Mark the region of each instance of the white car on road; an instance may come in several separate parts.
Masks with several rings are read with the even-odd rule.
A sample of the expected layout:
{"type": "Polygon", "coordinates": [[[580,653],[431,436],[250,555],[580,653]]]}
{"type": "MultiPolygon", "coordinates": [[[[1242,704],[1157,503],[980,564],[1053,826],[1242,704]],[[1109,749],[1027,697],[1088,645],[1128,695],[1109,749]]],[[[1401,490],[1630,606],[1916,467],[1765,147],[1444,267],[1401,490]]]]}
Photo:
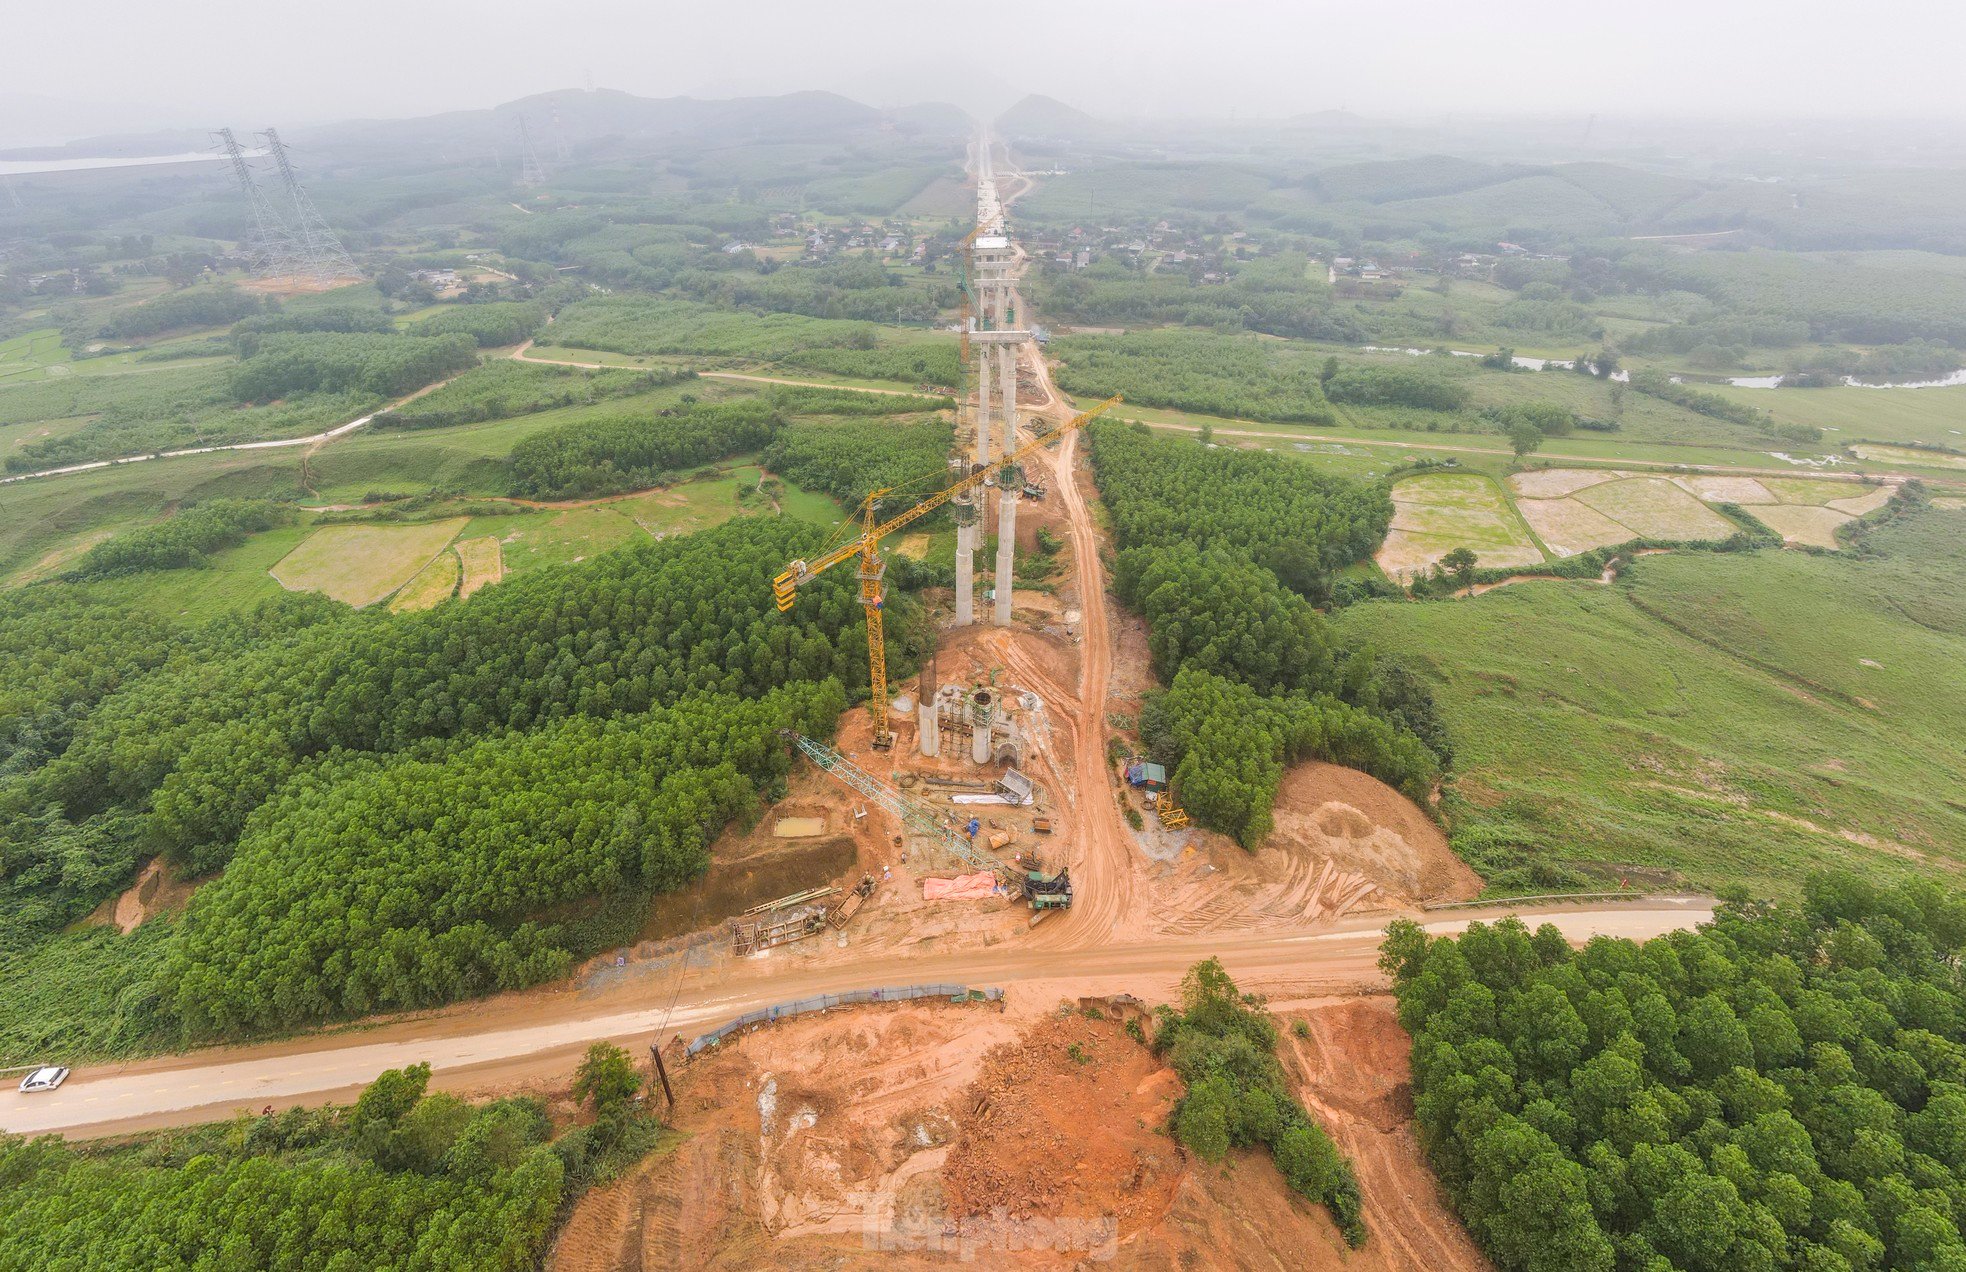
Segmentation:
{"type": "Polygon", "coordinates": [[[69,1075],[70,1070],[66,1067],[46,1066],[31,1071],[20,1083],[19,1090],[23,1093],[32,1093],[52,1090],[60,1086],[69,1075]]]}

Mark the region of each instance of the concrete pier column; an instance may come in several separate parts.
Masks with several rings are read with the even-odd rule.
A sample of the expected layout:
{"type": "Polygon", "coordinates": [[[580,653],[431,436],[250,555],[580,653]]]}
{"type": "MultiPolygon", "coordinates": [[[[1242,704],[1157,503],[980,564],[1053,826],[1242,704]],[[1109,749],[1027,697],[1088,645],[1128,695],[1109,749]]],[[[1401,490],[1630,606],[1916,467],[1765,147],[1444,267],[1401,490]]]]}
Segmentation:
{"type": "Polygon", "coordinates": [[[1003,449],[1007,456],[1018,447],[1017,426],[1017,346],[999,346],[997,350],[999,389],[997,405],[1001,422],[1003,449]]]}
{"type": "Polygon", "coordinates": [[[996,349],[993,345],[979,343],[974,346],[977,357],[977,405],[974,419],[978,462],[988,464],[992,452],[991,433],[994,422],[993,395],[995,387],[992,374],[996,349]]]}
{"type": "Polygon", "coordinates": [[[920,754],[926,757],[933,757],[939,755],[939,717],[937,707],[933,701],[925,699],[917,704],[918,720],[918,743],[920,754]]]}
{"type": "Polygon", "coordinates": [[[1012,605],[1014,578],[1014,563],[1017,504],[1021,495],[1015,490],[1000,489],[998,493],[999,508],[998,543],[995,568],[994,624],[1000,627],[1009,626],[1012,620],[1012,605]]]}
{"type": "Polygon", "coordinates": [[[954,623],[958,627],[970,625],[974,620],[974,556],[980,526],[972,525],[958,527],[955,560],[955,600],[954,623]]]}
{"type": "MultiPolygon", "coordinates": [[[[1011,625],[1014,584],[1014,565],[1017,504],[1021,501],[1021,492],[1014,488],[1000,488],[999,493],[999,539],[995,572],[994,623],[1001,627],[1011,625]]],[[[999,406],[1004,454],[1010,455],[1017,447],[1017,417],[1016,346],[1006,345],[997,348],[999,384],[999,406]]]]}

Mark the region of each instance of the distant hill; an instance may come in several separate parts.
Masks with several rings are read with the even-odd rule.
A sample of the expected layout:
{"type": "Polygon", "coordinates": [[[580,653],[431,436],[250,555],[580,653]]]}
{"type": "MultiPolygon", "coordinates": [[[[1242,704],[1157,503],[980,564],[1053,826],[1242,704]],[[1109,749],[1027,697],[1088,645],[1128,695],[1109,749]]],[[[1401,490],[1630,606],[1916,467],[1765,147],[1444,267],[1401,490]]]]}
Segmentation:
{"type": "Polygon", "coordinates": [[[1108,131],[1107,125],[1096,117],[1048,96],[1033,94],[1024,98],[999,116],[995,123],[996,130],[1014,138],[1071,138],[1097,136],[1108,131]]]}
{"type": "MultiPolygon", "coordinates": [[[[966,114],[947,103],[927,103],[885,112],[835,93],[812,91],[773,96],[712,99],[686,97],[648,98],[620,91],[568,89],[542,93],[491,107],[403,119],[355,120],[281,130],[284,139],[327,163],[361,158],[372,152],[427,149],[438,153],[516,148],[521,117],[541,149],[609,140],[631,151],[664,149],[678,142],[705,143],[836,141],[889,128],[912,135],[962,137],[974,126],[966,114]]],[[[205,131],[180,131],[91,137],[19,155],[23,158],[158,154],[207,149],[211,143],[205,131]]],[[[244,119],[231,122],[244,142],[268,121],[244,119]]]]}
{"type": "Polygon", "coordinates": [[[1538,169],[1517,165],[1503,167],[1442,155],[1432,155],[1417,158],[1339,165],[1314,172],[1311,183],[1326,200],[1377,203],[1449,194],[1472,190],[1533,173],[1538,169]]]}
{"type": "Polygon", "coordinates": [[[684,97],[646,98],[615,90],[558,90],[507,102],[487,110],[461,111],[403,120],[357,121],[294,130],[295,142],[332,151],[359,151],[377,147],[514,147],[522,117],[538,146],[548,147],[562,140],[571,146],[605,139],[634,148],[658,149],[679,139],[693,142],[786,141],[831,139],[879,127],[884,116],[873,108],[832,93],[804,92],[777,96],[713,100],[684,97]]]}

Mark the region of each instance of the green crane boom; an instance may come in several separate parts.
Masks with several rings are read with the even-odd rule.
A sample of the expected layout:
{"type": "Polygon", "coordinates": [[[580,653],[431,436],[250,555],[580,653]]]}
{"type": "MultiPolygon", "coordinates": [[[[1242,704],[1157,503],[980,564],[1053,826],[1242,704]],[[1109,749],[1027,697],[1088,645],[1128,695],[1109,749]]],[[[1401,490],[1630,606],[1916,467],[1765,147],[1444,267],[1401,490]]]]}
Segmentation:
{"type": "Polygon", "coordinates": [[[975,847],[968,839],[941,822],[933,810],[896,790],[856,765],[837,750],[793,731],[784,730],[780,736],[791,742],[819,767],[898,817],[906,827],[930,838],[958,858],[980,869],[1001,875],[1008,871],[1008,867],[975,847]]]}

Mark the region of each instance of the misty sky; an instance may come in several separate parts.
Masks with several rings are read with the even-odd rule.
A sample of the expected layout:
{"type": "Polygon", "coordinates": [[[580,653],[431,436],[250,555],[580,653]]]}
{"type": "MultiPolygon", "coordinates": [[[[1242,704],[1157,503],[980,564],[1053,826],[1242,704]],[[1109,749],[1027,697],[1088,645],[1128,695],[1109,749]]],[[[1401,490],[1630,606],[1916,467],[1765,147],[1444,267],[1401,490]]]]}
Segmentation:
{"type": "Polygon", "coordinates": [[[668,0],[279,0],[92,0],[88,5],[11,4],[6,41],[16,53],[0,76],[0,104],[15,92],[110,108],[88,128],[204,127],[221,122],[293,124],[483,107],[530,93],[593,83],[649,96],[729,96],[825,87],[882,106],[932,98],[991,113],[1028,91],[1043,92],[1104,115],[1272,116],[1342,107],[1372,116],[1414,118],[1505,113],[1791,118],[1845,115],[1966,119],[1958,65],[1966,45],[1966,7],[1955,0],[1643,0],[1622,4],[1410,0],[1394,5],[1273,0],[1048,0],[1012,6],[827,0],[709,3],[668,0]],[[979,33],[1001,61],[971,50],[979,33]]]}

